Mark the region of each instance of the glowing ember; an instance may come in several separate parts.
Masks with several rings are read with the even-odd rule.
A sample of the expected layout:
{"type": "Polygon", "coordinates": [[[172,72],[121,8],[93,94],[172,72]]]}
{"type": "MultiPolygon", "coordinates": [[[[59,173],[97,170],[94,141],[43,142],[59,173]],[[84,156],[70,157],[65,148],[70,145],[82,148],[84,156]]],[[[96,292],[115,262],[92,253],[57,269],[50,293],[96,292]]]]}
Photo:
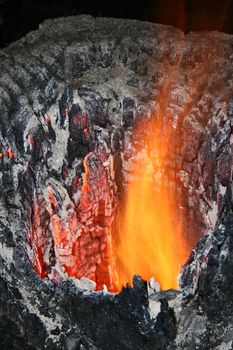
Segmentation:
{"type": "MultiPolygon", "coordinates": [[[[59,192],[56,182],[52,185],[48,186],[48,192],[47,205],[43,205],[42,210],[50,216],[50,228],[52,232],[54,241],[54,250],[56,258],[57,266],[62,267],[67,274],[78,278],[86,277],[96,282],[96,290],[102,290],[105,284],[110,291],[117,291],[115,284],[116,279],[113,254],[112,249],[112,239],[111,230],[113,218],[112,211],[112,193],[109,186],[106,172],[98,157],[95,153],[90,152],[84,159],[84,167],[85,171],[82,185],[80,189],[80,196],[77,208],[66,197],[66,192],[59,192]],[[63,198],[62,202],[58,204],[59,198],[63,198]],[[68,216],[63,216],[64,211],[68,216]]],[[[40,217],[41,211],[40,207],[35,207],[33,222],[30,238],[34,253],[34,267],[38,274],[43,278],[47,276],[46,267],[49,264],[45,261],[46,253],[42,241],[43,237],[45,238],[49,232],[47,226],[45,231],[40,220],[45,220],[44,216],[40,217]]]]}
{"type": "MultiPolygon", "coordinates": [[[[137,150],[138,154],[137,158],[132,162],[131,169],[132,178],[130,178],[126,197],[126,202],[116,251],[118,262],[119,277],[118,286],[120,288],[127,283],[132,281],[133,275],[137,274],[146,280],[154,276],[160,283],[162,289],[177,288],[177,278],[180,268],[180,264],[184,263],[190,249],[186,244],[183,237],[182,226],[182,212],[177,210],[177,199],[175,182],[169,184],[163,164],[166,157],[169,140],[172,132],[167,130],[160,138],[158,135],[162,130],[156,122],[148,124],[147,130],[151,131],[150,135],[145,138],[145,147],[144,152],[137,150]]],[[[145,126],[142,121],[133,136],[137,138],[142,137],[145,126]]]]}
{"type": "MultiPolygon", "coordinates": [[[[186,175],[175,162],[183,158],[189,163],[194,162],[203,139],[203,129],[200,122],[206,123],[211,102],[205,101],[207,108],[198,114],[196,105],[200,102],[200,92],[207,83],[209,70],[217,50],[217,39],[212,39],[213,45],[197,53],[180,32],[178,41],[171,49],[170,55],[163,56],[164,72],[158,67],[158,75],[166,76],[156,90],[155,110],[150,118],[139,111],[135,114],[131,113],[125,125],[125,142],[120,151],[120,157],[124,159],[130,176],[127,180],[127,186],[122,189],[123,182],[113,183],[117,178],[113,172],[120,166],[114,163],[110,145],[98,141],[99,130],[95,130],[91,125],[88,115],[82,112],[79,106],[73,105],[71,109],[65,108],[61,116],[68,119],[70,135],[68,145],[69,162],[64,163],[63,175],[69,183],[70,165],[77,155],[84,160],[84,173],[82,178],[79,169],[68,191],[53,181],[48,188],[47,198],[42,198],[46,203],[44,210],[49,217],[49,229],[45,232],[38,229],[42,219],[34,220],[35,237],[30,240],[34,243],[35,269],[44,277],[49,261],[44,258],[46,252],[39,239],[39,235],[49,237],[49,230],[52,232],[56,265],[69,275],[79,278],[86,277],[94,281],[98,291],[106,285],[110,291],[120,290],[125,283],[131,283],[133,277],[136,273],[146,280],[155,277],[160,283],[162,289],[177,288],[177,279],[181,266],[204,229],[195,235],[184,238],[187,227],[183,229],[183,216],[185,216],[185,226],[189,220],[189,214],[185,205],[183,210],[182,203],[180,182],[184,184],[186,175]],[[124,201],[117,196],[117,191],[124,191],[124,201]],[[116,215],[117,202],[120,215],[116,215]],[[187,65],[190,74],[185,75],[187,65]],[[133,130],[129,129],[132,125],[131,120],[134,126],[133,130]],[[172,163],[176,164],[174,169],[172,163]]],[[[28,141],[32,149],[38,147],[37,140],[29,133],[28,141]]],[[[48,128],[52,128],[52,118],[46,113],[45,122],[48,128]]],[[[10,159],[15,155],[9,147],[7,155],[10,159]]],[[[195,215],[190,213],[193,225],[195,215]]],[[[223,88],[219,81],[218,90],[223,88]]]]}

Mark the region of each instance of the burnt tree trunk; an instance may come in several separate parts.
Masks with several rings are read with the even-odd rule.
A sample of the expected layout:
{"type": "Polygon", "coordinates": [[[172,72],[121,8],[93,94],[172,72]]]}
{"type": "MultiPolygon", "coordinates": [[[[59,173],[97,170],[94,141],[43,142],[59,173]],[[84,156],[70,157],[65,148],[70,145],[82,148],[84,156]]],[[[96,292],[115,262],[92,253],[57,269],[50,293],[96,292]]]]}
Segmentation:
{"type": "Polygon", "coordinates": [[[232,36],[213,32],[183,34],[176,28],[135,21],[78,16],[46,21],[39,30],[29,34],[0,53],[0,239],[2,244],[0,254],[0,339],[1,349],[156,349],[220,349],[221,344],[230,350],[233,339],[232,267],[233,246],[232,241],[232,117],[233,113],[232,86],[232,36]],[[101,291],[105,283],[113,292],[115,287],[111,263],[111,231],[127,181],[127,162],[135,153],[134,145],[129,146],[129,138],[138,119],[149,119],[152,111],[160,116],[164,133],[171,123],[174,131],[170,141],[169,156],[165,164],[168,182],[177,181],[178,204],[185,212],[185,236],[191,247],[198,243],[181,274],[181,290],[154,293],[148,296],[146,285],[139,277],[135,277],[133,288],[127,286],[118,295],[101,291]],[[93,292],[91,283],[77,279],[83,276],[94,279],[100,291],[93,292]],[[161,309],[155,314],[157,304],[161,309]]]}

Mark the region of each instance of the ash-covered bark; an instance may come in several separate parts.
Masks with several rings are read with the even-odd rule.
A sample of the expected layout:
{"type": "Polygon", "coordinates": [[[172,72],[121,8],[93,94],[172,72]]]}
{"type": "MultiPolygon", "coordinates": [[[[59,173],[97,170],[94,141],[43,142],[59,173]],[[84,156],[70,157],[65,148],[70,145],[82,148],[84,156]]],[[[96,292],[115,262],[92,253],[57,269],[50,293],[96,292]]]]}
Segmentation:
{"type": "Polygon", "coordinates": [[[233,236],[232,189],[228,187],[224,211],[220,217],[217,225],[212,233],[202,238],[191,255],[188,264],[185,268],[181,280],[181,286],[183,290],[183,309],[180,315],[180,322],[179,326],[180,332],[180,345],[186,349],[190,348],[187,344],[192,344],[192,348],[202,348],[204,343],[206,349],[232,349],[232,314],[233,310],[232,297],[232,268],[233,260],[232,256],[233,242],[233,236]]]}
{"type": "Polygon", "coordinates": [[[79,16],[44,22],[38,31],[31,33],[0,53],[0,220],[1,260],[0,337],[2,348],[43,349],[181,349],[219,349],[222,343],[230,349],[232,340],[231,299],[231,234],[230,200],[226,190],[230,191],[232,171],[232,36],[218,33],[191,33],[185,36],[175,28],[141,22],[79,16]],[[178,201],[185,214],[185,233],[190,244],[195,244],[200,237],[209,230],[209,235],[202,239],[188,262],[182,277],[182,289],[176,298],[163,293],[152,295],[161,310],[157,315],[149,310],[148,296],[144,284],[139,278],[135,278],[134,288],[127,287],[118,295],[82,290],[79,279],[68,279],[66,271],[79,278],[73,270],[76,265],[92,278],[100,268],[100,286],[106,279],[111,286],[110,277],[101,267],[109,265],[110,252],[105,243],[127,180],[129,160],[135,153],[134,144],[129,142],[133,127],[139,118],[145,118],[145,125],[152,112],[162,119],[163,131],[171,125],[174,130],[170,143],[169,156],[165,165],[168,183],[180,179],[177,187],[178,201]],[[83,158],[88,156],[89,178],[84,181],[83,158]],[[77,239],[73,242],[60,232],[75,232],[77,239]],[[211,233],[219,216],[223,223],[211,233]],[[104,188],[97,185],[103,175],[106,181],[104,188]],[[96,186],[95,195],[86,189],[91,185],[96,186]],[[85,205],[93,204],[90,217],[85,205]],[[99,233],[94,245],[92,232],[99,233]],[[56,224],[60,229],[57,235],[56,224]],[[78,247],[72,245],[78,241],[78,247]]]}

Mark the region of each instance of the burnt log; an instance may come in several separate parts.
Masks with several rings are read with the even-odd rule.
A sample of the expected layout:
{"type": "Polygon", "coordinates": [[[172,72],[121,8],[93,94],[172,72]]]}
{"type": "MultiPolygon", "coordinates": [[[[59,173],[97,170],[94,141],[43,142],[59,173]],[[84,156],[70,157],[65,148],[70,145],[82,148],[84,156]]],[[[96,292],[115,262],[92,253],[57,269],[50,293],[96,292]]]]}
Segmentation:
{"type": "MultiPolygon", "coordinates": [[[[221,33],[212,32],[184,34],[172,27],[134,21],[79,16],[46,21],[36,30],[0,52],[0,238],[2,246],[0,253],[0,339],[1,349],[158,349],[219,349],[222,345],[229,349],[233,342],[232,299],[232,170],[232,36],[221,33]],[[146,125],[152,110],[159,116],[163,133],[171,126],[174,131],[169,144],[169,156],[164,165],[167,175],[166,182],[177,180],[178,203],[185,213],[185,235],[191,246],[197,245],[185,265],[179,291],[155,292],[148,296],[146,283],[135,275],[133,287],[127,285],[120,293],[107,293],[106,287],[115,292],[111,228],[117,215],[117,209],[127,183],[127,164],[136,152],[136,141],[143,148],[143,139],[129,142],[134,127],[143,117],[146,125]],[[95,285],[82,276],[95,281],[98,291],[93,291],[95,285]]],[[[145,133],[150,133],[150,128],[145,128],[145,133]]]]}

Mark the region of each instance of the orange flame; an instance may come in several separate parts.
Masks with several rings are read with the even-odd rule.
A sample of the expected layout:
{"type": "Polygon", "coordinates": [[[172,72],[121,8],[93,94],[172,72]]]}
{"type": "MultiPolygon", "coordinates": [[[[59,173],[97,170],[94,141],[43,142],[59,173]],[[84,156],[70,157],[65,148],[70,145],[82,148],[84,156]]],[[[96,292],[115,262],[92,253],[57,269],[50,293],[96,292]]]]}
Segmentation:
{"type": "Polygon", "coordinates": [[[85,172],[84,174],[83,181],[82,192],[86,193],[89,192],[90,192],[90,187],[88,182],[89,172],[90,174],[89,168],[87,163],[87,159],[85,156],[84,161],[83,163],[85,172]]]}
{"type": "MultiPolygon", "coordinates": [[[[166,80],[164,79],[156,101],[156,110],[147,126],[143,118],[133,133],[133,137],[145,145],[144,152],[138,148],[138,156],[131,162],[130,175],[124,207],[118,218],[120,228],[116,234],[115,245],[118,275],[117,286],[119,290],[127,283],[131,283],[133,277],[136,273],[146,280],[154,277],[160,284],[162,289],[177,288],[180,266],[184,263],[192,248],[190,240],[186,239],[183,229],[184,215],[182,207],[182,199],[178,193],[178,187],[175,179],[171,182],[170,176],[167,172],[165,164],[172,145],[180,150],[181,154],[188,153],[195,143],[193,135],[188,135],[184,141],[177,132],[190,122],[198,124],[195,112],[195,107],[201,99],[200,91],[204,92],[210,82],[209,77],[213,73],[211,64],[211,60],[219,49],[219,34],[213,33],[211,37],[211,44],[205,46],[205,41],[193,44],[195,35],[191,33],[189,41],[180,32],[179,38],[176,43],[176,53],[172,62],[165,58],[163,63],[166,68],[166,80]],[[190,70],[189,78],[185,78],[184,67],[186,56],[189,52],[191,44],[193,49],[189,56],[195,61],[195,52],[200,52],[201,64],[197,63],[190,70]],[[174,95],[177,89],[182,88],[184,100],[174,114],[174,95]]],[[[186,20],[184,11],[180,11],[177,26],[182,29],[186,29],[186,20]]],[[[223,78],[217,78],[218,89],[220,90],[224,83],[223,78]]],[[[180,10],[185,5],[182,0],[178,2],[180,10]]],[[[204,111],[202,117],[207,117],[204,111]]],[[[191,59],[188,59],[191,66],[191,59]]]]}
{"type": "MultiPolygon", "coordinates": [[[[150,136],[150,140],[146,137],[145,147],[144,151],[139,151],[138,155],[132,163],[131,170],[131,179],[128,186],[125,207],[123,211],[123,218],[119,235],[119,241],[116,248],[119,275],[118,288],[121,289],[122,285],[132,281],[133,275],[137,274],[147,281],[154,276],[160,283],[162,289],[177,288],[178,283],[177,278],[181,265],[187,257],[190,250],[187,246],[184,239],[182,229],[182,211],[177,209],[177,198],[174,183],[170,184],[164,170],[163,163],[166,157],[170,136],[170,131],[162,136],[162,142],[158,135],[159,127],[151,123],[150,128],[154,130],[150,136]]],[[[137,137],[143,135],[143,125],[141,123],[135,132],[137,137]]]]}

